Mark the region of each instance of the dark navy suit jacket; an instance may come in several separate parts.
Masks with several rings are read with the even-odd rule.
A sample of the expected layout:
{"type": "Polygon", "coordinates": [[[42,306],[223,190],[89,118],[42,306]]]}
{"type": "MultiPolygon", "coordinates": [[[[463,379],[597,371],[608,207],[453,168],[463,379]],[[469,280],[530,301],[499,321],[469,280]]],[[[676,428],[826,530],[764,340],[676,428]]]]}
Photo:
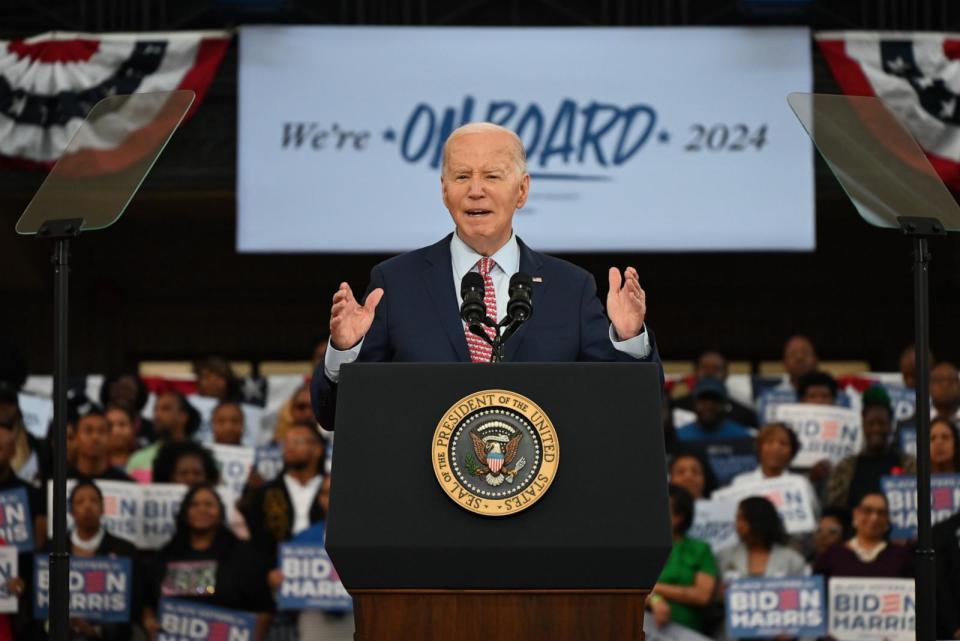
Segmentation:
{"type": "MultiPolygon", "coordinates": [[[[357,362],[470,362],[463,325],[459,315],[460,301],[456,294],[448,235],[436,244],[391,258],[373,268],[368,292],[377,287],[383,288],[385,293],[377,308],[372,326],[364,338],[357,362]]],[[[609,323],[597,295],[595,280],[591,274],[569,262],[533,251],[518,239],[520,251],[520,271],[539,279],[533,282],[533,316],[504,344],[503,361],[536,362],[608,361],[638,362],[634,358],[615,349],[609,337],[609,323]]],[[[336,387],[325,375],[321,362],[313,374],[311,389],[314,412],[326,430],[334,427],[336,387]]],[[[652,330],[647,327],[651,350],[645,362],[660,362],[652,330]]]]}

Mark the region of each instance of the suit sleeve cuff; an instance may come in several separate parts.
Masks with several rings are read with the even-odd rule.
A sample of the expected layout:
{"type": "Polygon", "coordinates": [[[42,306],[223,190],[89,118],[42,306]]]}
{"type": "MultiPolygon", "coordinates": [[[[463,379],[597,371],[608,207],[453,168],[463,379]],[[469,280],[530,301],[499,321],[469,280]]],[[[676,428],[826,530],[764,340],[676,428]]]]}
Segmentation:
{"type": "Polygon", "coordinates": [[[609,325],[609,336],[614,348],[619,351],[627,354],[637,359],[645,359],[650,355],[651,349],[648,333],[645,330],[645,326],[637,336],[624,340],[620,340],[612,324],[609,325]]]}
{"type": "Polygon", "coordinates": [[[346,350],[338,350],[333,346],[332,341],[328,341],[328,347],[325,354],[324,361],[324,372],[329,380],[335,383],[339,382],[339,375],[341,366],[355,361],[359,355],[363,342],[363,338],[357,344],[346,350]]]}

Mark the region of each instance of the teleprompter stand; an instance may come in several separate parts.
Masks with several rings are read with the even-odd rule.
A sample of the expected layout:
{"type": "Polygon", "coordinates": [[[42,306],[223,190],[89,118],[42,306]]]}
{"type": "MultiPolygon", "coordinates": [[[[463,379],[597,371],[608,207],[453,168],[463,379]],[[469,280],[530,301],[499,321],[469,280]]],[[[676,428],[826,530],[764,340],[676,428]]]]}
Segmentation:
{"type": "Polygon", "coordinates": [[[936,637],[935,557],[932,542],[930,483],[930,385],[929,270],[931,256],[928,246],[929,239],[960,230],[960,209],[913,137],[876,97],[792,93],[788,97],[788,102],[863,219],[873,226],[898,230],[910,238],[913,250],[916,375],[918,542],[916,550],[916,638],[920,641],[933,641],[936,637]]]}
{"type": "Polygon", "coordinates": [[[104,229],[118,220],[194,100],[192,90],[108,97],[94,105],[17,223],[16,233],[54,241],[54,416],[52,428],[53,464],[53,530],[52,551],[49,558],[50,588],[49,628],[51,641],[67,641],[70,637],[69,610],[69,560],[66,523],[66,386],[68,353],[69,259],[70,242],[82,232],[104,229]],[[87,148],[88,141],[96,141],[96,148],[87,148]]]}

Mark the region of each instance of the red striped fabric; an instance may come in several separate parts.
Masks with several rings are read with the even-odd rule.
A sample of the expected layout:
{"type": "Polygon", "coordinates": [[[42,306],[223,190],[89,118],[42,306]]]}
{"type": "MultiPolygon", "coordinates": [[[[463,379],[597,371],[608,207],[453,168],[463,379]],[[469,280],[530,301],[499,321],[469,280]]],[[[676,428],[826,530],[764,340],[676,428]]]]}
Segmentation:
{"type": "MultiPolygon", "coordinates": [[[[485,294],[484,299],[487,316],[492,319],[497,319],[496,291],[490,272],[496,264],[492,259],[485,257],[477,262],[478,271],[484,279],[485,294]]],[[[492,354],[492,349],[491,345],[478,336],[472,333],[469,328],[465,328],[466,340],[472,362],[490,362],[492,354]]],[[[493,328],[485,327],[486,332],[492,341],[495,334],[493,328]]]]}

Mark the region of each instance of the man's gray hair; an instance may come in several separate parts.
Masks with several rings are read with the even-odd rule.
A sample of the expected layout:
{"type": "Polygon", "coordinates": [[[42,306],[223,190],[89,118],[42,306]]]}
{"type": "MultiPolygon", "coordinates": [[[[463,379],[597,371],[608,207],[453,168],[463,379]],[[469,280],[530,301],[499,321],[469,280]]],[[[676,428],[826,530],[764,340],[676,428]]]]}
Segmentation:
{"type": "Polygon", "coordinates": [[[513,131],[503,126],[488,122],[472,122],[461,126],[450,133],[444,144],[443,148],[442,171],[446,170],[447,151],[451,141],[460,136],[469,134],[495,132],[500,132],[508,134],[512,140],[514,160],[518,171],[521,175],[527,173],[526,159],[526,155],[523,143],[517,134],[513,131]]]}

